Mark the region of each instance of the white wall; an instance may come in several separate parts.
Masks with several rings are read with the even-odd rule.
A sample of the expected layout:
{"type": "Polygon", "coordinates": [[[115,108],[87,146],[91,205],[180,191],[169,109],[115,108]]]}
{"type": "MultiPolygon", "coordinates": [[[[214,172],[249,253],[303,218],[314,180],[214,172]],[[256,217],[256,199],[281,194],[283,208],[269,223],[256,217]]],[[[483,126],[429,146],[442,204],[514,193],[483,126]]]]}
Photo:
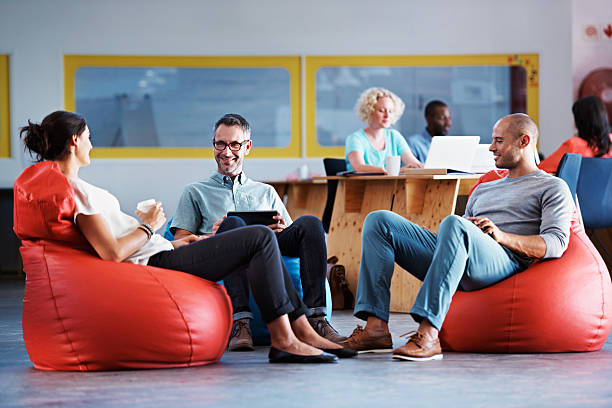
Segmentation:
{"type": "MultiPolygon", "coordinates": [[[[445,54],[540,53],[540,121],[543,153],[550,154],[572,130],[571,108],[571,0],[521,0],[505,1],[483,0],[392,1],[382,2],[355,0],[258,0],[209,1],[113,0],[0,0],[0,53],[9,53],[11,58],[11,123],[13,159],[0,159],[0,187],[8,187],[27,164],[16,134],[29,118],[39,121],[51,111],[63,108],[63,78],[62,55],[67,54],[206,55],[445,54]]],[[[164,201],[167,213],[173,214],[182,188],[187,183],[201,178],[214,169],[213,160],[98,160],[81,172],[83,178],[115,193],[125,209],[132,209],[139,200],[152,197],[164,201]]],[[[323,171],[320,160],[250,160],[245,167],[247,174],[257,179],[277,179],[305,162],[316,171],[323,171]]]]}
{"type": "Polygon", "coordinates": [[[572,0],[572,49],[573,93],[574,99],[577,99],[580,86],[583,80],[590,72],[599,68],[612,68],[612,40],[606,36],[599,29],[599,37],[595,39],[588,38],[584,33],[585,27],[593,25],[601,29],[602,26],[606,26],[612,22],[612,0],[572,0]]]}

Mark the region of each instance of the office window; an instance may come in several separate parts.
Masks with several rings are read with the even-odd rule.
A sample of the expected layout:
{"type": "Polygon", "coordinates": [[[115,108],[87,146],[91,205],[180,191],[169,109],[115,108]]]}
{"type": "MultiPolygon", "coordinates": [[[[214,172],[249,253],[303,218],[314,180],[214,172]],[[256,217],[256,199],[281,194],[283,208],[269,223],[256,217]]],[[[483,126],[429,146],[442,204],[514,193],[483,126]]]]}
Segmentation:
{"type": "Polygon", "coordinates": [[[11,156],[10,141],[10,115],[9,92],[10,87],[9,82],[9,55],[0,55],[0,158],[8,158],[11,156]]]}
{"type": "Polygon", "coordinates": [[[212,157],[211,141],[213,124],[225,113],[240,113],[251,123],[254,144],[253,157],[296,157],[300,155],[299,92],[299,57],[233,57],[179,58],[145,57],[141,58],[66,56],[67,79],[73,86],[72,92],[67,92],[66,105],[85,117],[93,134],[94,157],[212,157]]]}
{"type": "Polygon", "coordinates": [[[495,121],[504,115],[517,112],[529,113],[537,122],[537,55],[511,55],[505,56],[378,57],[306,57],[307,99],[307,155],[312,156],[344,156],[344,143],[347,135],[367,126],[356,117],[354,107],[359,96],[365,89],[372,87],[384,87],[397,94],[406,104],[405,112],[393,127],[405,136],[423,132],[425,127],[424,108],[429,101],[436,99],[444,101],[451,108],[452,124],[449,135],[479,135],[482,143],[489,143],[491,139],[490,132],[495,121]]]}

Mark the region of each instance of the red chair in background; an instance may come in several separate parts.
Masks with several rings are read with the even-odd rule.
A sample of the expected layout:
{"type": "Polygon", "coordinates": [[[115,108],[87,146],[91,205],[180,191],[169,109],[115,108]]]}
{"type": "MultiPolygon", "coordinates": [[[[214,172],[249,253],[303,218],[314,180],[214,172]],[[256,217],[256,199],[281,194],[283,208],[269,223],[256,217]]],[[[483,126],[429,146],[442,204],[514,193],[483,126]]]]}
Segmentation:
{"type": "Polygon", "coordinates": [[[97,256],[72,221],[75,207],[72,188],[55,163],[42,162],[25,169],[14,183],[14,231],[23,243],[21,250],[26,278],[23,312],[23,336],[30,359],[38,369],[83,371],[197,366],[217,362],[225,350],[232,324],[230,299],[221,285],[185,273],[146,266],[105,261],[97,256]]]}

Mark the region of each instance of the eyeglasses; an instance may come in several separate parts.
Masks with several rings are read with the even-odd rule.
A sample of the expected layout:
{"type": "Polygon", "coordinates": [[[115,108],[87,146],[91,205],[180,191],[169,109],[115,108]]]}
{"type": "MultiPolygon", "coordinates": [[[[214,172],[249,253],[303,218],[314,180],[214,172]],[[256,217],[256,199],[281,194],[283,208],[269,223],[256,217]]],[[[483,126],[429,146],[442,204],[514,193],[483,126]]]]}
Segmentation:
{"type": "Polygon", "coordinates": [[[228,143],[221,141],[217,141],[213,140],[213,145],[215,149],[215,150],[222,151],[226,149],[229,145],[230,150],[233,151],[239,151],[242,147],[245,144],[250,140],[246,140],[242,142],[238,142],[236,141],[228,143]]]}

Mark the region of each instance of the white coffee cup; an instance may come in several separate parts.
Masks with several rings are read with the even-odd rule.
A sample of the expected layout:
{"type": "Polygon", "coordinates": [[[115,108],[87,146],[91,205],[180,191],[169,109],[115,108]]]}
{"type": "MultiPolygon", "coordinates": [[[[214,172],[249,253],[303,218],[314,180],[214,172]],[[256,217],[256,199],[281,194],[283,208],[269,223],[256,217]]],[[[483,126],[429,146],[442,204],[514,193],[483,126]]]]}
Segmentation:
{"type": "Polygon", "coordinates": [[[401,157],[399,156],[387,156],[385,159],[385,169],[390,176],[398,176],[400,171],[401,163],[401,157]]]}
{"type": "Polygon", "coordinates": [[[145,200],[138,203],[136,208],[137,210],[142,212],[146,212],[156,203],[155,199],[147,199],[149,200],[145,200]]]}
{"type": "Polygon", "coordinates": [[[303,165],[298,168],[298,179],[303,180],[307,179],[309,174],[309,170],[307,165],[303,165]]]}

